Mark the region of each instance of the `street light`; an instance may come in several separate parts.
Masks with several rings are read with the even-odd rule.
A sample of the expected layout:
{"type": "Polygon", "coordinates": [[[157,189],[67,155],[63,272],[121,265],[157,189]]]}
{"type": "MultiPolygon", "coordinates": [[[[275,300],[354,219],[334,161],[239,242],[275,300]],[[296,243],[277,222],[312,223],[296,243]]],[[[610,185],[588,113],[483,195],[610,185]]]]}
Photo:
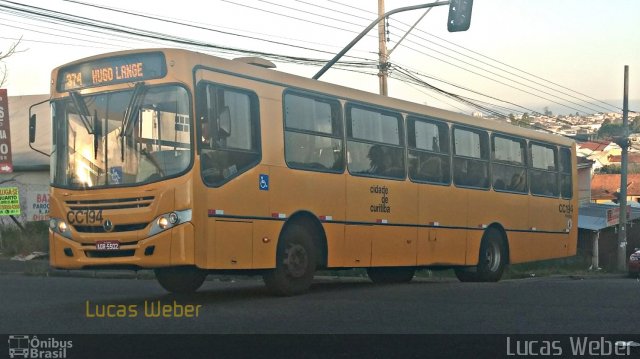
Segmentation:
{"type": "Polygon", "coordinates": [[[406,11],[421,9],[444,5],[450,5],[448,27],[449,31],[464,31],[469,28],[471,16],[471,11],[473,0],[450,0],[452,1],[439,2],[410,6],[391,10],[380,16],[375,20],[328,62],[311,78],[318,79],[349,50],[373,28],[379,21],[393,14],[406,11]]]}

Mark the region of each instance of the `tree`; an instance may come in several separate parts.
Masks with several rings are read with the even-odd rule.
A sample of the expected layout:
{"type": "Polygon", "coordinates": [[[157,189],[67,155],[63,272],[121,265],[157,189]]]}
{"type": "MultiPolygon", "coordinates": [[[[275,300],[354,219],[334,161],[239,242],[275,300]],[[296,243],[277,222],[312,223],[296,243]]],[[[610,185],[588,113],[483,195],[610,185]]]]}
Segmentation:
{"type": "Polygon", "coordinates": [[[598,137],[602,139],[607,138],[611,138],[623,135],[623,126],[620,124],[612,124],[609,120],[605,120],[602,124],[598,131],[598,137]]]}
{"type": "Polygon", "coordinates": [[[21,52],[17,50],[22,38],[20,38],[14,43],[10,45],[8,50],[0,53],[0,64],[3,66],[0,66],[0,88],[6,82],[8,74],[7,66],[4,64],[4,60],[8,58],[16,53],[21,52]]]}

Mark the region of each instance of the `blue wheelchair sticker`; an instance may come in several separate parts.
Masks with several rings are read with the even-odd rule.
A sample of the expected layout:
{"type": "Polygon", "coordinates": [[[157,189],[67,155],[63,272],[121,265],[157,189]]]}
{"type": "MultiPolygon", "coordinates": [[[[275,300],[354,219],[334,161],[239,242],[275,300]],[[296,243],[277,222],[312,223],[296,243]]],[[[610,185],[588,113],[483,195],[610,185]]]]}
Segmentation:
{"type": "Polygon", "coordinates": [[[260,174],[259,177],[259,189],[261,190],[268,191],[269,189],[269,176],[265,174],[260,174]]]}
{"type": "Polygon", "coordinates": [[[115,166],[117,167],[112,167],[109,169],[110,183],[113,184],[120,184],[122,183],[123,171],[121,166],[115,166]]]}

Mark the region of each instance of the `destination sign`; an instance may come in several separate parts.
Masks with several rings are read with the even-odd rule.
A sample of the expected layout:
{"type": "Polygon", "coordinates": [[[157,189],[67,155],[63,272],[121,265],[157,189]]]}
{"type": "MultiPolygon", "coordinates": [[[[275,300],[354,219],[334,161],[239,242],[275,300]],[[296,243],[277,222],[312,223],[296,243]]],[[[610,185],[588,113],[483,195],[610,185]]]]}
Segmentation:
{"type": "Polygon", "coordinates": [[[128,82],[135,82],[144,80],[164,77],[167,72],[166,64],[164,55],[159,52],[151,52],[100,59],[68,66],[61,69],[58,74],[57,85],[57,90],[61,92],[84,88],[109,85],[128,82]]]}

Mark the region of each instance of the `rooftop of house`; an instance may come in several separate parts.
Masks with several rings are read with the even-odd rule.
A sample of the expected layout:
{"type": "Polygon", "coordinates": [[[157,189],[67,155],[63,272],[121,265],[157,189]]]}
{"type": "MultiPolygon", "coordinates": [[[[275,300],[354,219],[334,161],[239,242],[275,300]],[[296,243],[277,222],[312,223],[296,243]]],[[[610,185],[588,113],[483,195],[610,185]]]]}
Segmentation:
{"type": "MultiPolygon", "coordinates": [[[[596,174],[592,177],[591,184],[591,196],[593,200],[610,200],[615,198],[614,193],[619,192],[621,183],[621,174],[596,174]]],[[[628,174],[627,179],[627,196],[640,196],[640,174],[628,174]]]]}

